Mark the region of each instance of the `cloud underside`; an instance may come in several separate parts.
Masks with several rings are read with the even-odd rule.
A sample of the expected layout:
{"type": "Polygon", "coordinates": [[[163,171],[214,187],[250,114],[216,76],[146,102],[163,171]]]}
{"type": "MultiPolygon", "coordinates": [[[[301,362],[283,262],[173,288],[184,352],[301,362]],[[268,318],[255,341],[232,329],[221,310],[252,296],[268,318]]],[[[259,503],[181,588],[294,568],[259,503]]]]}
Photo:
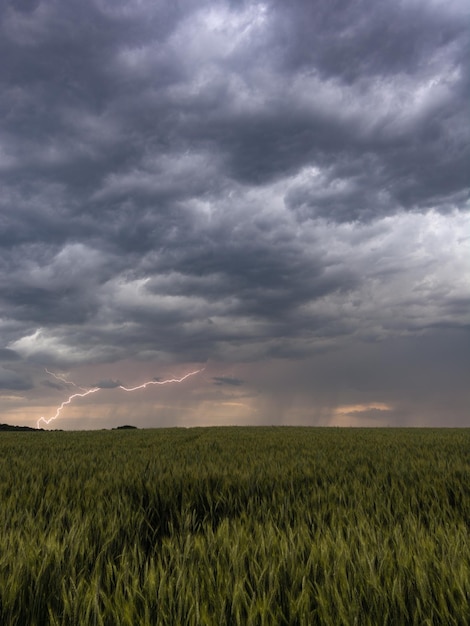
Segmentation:
{"type": "MultiPolygon", "coordinates": [[[[326,354],[340,354],[343,348],[427,336],[438,342],[444,332],[467,336],[469,325],[469,90],[468,5],[464,2],[339,2],[243,2],[117,3],[104,0],[64,3],[53,0],[13,0],[0,7],[0,95],[0,334],[1,388],[28,389],[31,370],[22,378],[19,362],[66,367],[131,359],[173,363],[213,361],[251,363],[272,359],[303,360],[326,354]]],[[[242,387],[243,378],[213,375],[216,388],[242,387]]],[[[103,372],[102,388],[118,385],[103,372]]],[[[382,419],[380,409],[371,407],[370,419],[382,419]]]]}
{"type": "MultiPolygon", "coordinates": [[[[20,259],[12,275],[12,293],[6,309],[11,316],[9,349],[40,363],[72,364],[116,360],[132,356],[160,360],[250,360],[268,357],[301,357],[313,352],[337,348],[348,336],[376,342],[395,335],[420,334],[442,328],[467,328],[470,299],[466,291],[466,245],[462,236],[469,223],[464,214],[443,215],[434,212],[423,214],[402,214],[365,223],[333,225],[318,221],[300,230],[287,214],[276,220],[276,242],[268,225],[264,229],[248,219],[227,238],[208,237],[207,248],[200,249],[198,237],[169,253],[175,262],[159,251],[143,252],[132,268],[125,267],[118,273],[108,254],[91,249],[83,243],[69,243],[44,266],[36,267],[29,258],[20,259]],[[21,300],[27,291],[27,304],[21,300]]],[[[214,227],[205,224],[201,239],[214,227]]]]}

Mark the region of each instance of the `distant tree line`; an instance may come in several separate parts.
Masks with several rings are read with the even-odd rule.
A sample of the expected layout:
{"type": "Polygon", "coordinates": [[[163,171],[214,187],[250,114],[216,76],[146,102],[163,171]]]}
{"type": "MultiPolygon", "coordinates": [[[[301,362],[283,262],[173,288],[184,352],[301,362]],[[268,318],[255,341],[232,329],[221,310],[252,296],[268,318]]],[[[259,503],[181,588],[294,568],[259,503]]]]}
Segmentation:
{"type": "Polygon", "coordinates": [[[0,431],[42,431],[45,429],[39,429],[26,426],[19,426],[7,424],[0,424],[0,431]]]}

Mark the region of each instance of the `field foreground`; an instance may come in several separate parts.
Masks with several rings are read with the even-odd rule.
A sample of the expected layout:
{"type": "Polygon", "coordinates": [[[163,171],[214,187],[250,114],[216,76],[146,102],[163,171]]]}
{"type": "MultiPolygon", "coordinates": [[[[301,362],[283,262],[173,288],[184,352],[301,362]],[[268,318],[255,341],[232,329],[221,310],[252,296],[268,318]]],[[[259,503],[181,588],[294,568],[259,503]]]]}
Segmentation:
{"type": "Polygon", "coordinates": [[[209,428],[92,432],[0,433],[0,624],[5,625],[168,625],[241,624],[331,625],[470,624],[470,430],[334,429],[279,427],[275,428],[209,428]]]}

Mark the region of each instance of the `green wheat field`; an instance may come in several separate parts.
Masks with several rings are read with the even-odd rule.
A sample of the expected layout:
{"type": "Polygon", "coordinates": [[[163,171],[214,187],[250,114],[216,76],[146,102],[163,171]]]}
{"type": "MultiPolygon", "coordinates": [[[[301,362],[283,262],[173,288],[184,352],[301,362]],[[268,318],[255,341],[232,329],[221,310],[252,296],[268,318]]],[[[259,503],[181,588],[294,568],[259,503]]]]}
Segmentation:
{"type": "Polygon", "coordinates": [[[470,430],[394,429],[343,429],[280,427],[212,428],[99,431],[91,432],[4,432],[0,436],[0,625],[57,625],[316,625],[470,624],[470,430]]]}

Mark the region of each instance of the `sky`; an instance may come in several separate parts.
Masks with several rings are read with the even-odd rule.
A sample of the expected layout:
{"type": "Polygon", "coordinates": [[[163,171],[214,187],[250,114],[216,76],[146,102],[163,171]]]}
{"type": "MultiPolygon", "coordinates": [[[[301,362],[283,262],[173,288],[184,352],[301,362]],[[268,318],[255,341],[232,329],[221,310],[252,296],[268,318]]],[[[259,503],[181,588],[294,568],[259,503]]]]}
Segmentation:
{"type": "Polygon", "coordinates": [[[35,426],[40,418],[50,419],[71,394],[97,391],[71,400],[45,428],[94,429],[130,424],[142,427],[227,425],[398,426],[470,426],[470,217],[469,213],[470,161],[470,6],[466,0],[207,0],[4,0],[0,8],[0,423],[35,426]],[[198,371],[179,383],[156,384],[198,371]],[[124,391],[147,382],[146,389],[124,391]]]}

